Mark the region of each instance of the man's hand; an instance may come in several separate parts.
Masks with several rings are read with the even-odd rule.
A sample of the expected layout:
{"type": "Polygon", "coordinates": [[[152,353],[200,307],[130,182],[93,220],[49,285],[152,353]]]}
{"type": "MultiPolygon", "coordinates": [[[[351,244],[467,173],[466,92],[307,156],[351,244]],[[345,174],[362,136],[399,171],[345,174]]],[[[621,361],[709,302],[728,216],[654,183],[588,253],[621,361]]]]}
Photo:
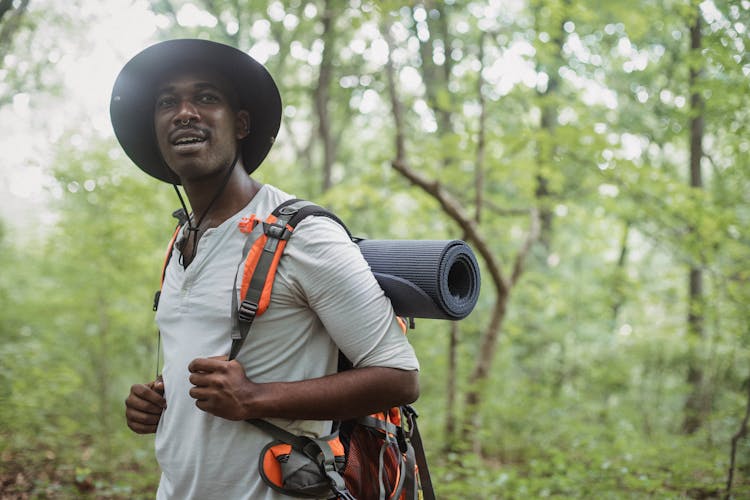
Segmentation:
{"type": "Polygon", "coordinates": [[[156,381],[151,382],[147,384],[136,384],[131,387],[129,395],[125,401],[126,409],[125,415],[128,427],[133,431],[139,434],[147,434],[156,432],[161,415],[167,404],[164,398],[164,383],[160,376],[156,381]]]}
{"type": "Polygon", "coordinates": [[[249,418],[242,402],[257,384],[254,384],[247,379],[244,369],[236,360],[226,361],[226,356],[210,358],[199,358],[192,361],[188,367],[191,374],[188,381],[195,386],[188,392],[190,396],[196,400],[196,406],[200,409],[216,416],[231,420],[242,420],[249,418]]]}

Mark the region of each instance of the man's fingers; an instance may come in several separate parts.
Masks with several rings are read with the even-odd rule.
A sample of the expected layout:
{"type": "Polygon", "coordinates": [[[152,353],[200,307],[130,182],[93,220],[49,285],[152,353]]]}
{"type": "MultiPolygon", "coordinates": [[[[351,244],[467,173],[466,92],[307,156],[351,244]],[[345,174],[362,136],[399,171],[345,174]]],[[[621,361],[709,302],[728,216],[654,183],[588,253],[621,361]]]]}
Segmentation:
{"type": "Polygon", "coordinates": [[[131,410],[143,413],[155,415],[161,415],[164,409],[164,407],[157,404],[142,399],[134,398],[129,398],[125,400],[126,411],[131,410]]]}
{"type": "Polygon", "coordinates": [[[127,408],[125,413],[127,421],[143,425],[156,425],[159,421],[161,416],[160,412],[159,414],[141,411],[133,408],[127,408]]]}
{"type": "Polygon", "coordinates": [[[188,369],[191,373],[210,372],[227,369],[227,355],[222,355],[220,356],[214,356],[206,358],[196,358],[188,365],[188,369]]]}
{"type": "Polygon", "coordinates": [[[125,401],[126,410],[125,414],[128,427],[134,432],[140,434],[148,434],[156,432],[162,413],[166,407],[166,401],[163,396],[164,388],[163,381],[159,380],[146,384],[137,384],[132,386],[129,394],[125,401]]]}
{"type": "Polygon", "coordinates": [[[224,368],[226,364],[226,356],[216,356],[218,357],[204,358],[196,358],[188,365],[188,369],[191,373],[212,372],[224,368]]]}
{"type": "Polygon", "coordinates": [[[198,387],[194,387],[189,390],[189,395],[194,399],[203,401],[208,399],[211,395],[211,391],[207,389],[203,389],[198,387]]]}
{"type": "Polygon", "coordinates": [[[164,384],[163,380],[160,379],[155,381],[150,384],[150,386],[154,391],[163,396],[164,394],[164,384]]]}
{"type": "Polygon", "coordinates": [[[209,414],[212,407],[205,401],[197,399],[195,404],[197,408],[201,409],[202,411],[209,412],[209,414]]]}
{"type": "Polygon", "coordinates": [[[211,373],[200,372],[198,373],[191,373],[189,377],[189,382],[194,386],[203,387],[207,387],[213,385],[220,384],[220,377],[215,376],[211,373]]]}
{"type": "Polygon", "coordinates": [[[128,427],[134,432],[138,434],[151,434],[157,432],[157,425],[147,425],[132,421],[129,420],[127,423],[128,427]]]}
{"type": "Polygon", "coordinates": [[[139,434],[147,434],[156,432],[160,420],[161,414],[156,414],[140,411],[130,407],[128,407],[125,414],[128,427],[133,431],[139,434]]]}
{"type": "Polygon", "coordinates": [[[161,392],[157,392],[158,390],[145,385],[132,385],[130,394],[126,401],[126,405],[135,407],[139,409],[145,409],[148,404],[156,406],[159,409],[164,409],[167,405],[166,401],[162,395],[163,391],[163,383],[161,387],[161,392]]]}

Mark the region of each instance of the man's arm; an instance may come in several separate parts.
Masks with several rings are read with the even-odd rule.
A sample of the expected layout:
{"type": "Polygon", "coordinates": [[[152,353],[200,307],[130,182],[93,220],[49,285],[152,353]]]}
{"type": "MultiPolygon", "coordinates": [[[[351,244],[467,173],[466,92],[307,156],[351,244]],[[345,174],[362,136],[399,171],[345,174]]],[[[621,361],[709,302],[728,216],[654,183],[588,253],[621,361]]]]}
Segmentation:
{"type": "Polygon", "coordinates": [[[369,367],[352,369],[319,378],[293,382],[254,383],[246,378],[244,368],[235,360],[227,362],[224,358],[198,358],[189,364],[190,382],[194,385],[189,394],[195,399],[198,408],[214,415],[231,420],[241,420],[253,418],[274,418],[320,420],[340,420],[365,415],[415,401],[419,395],[418,372],[382,367],[369,367]]]}
{"type": "Polygon", "coordinates": [[[338,349],[355,365],[353,369],[321,377],[291,382],[287,381],[256,383],[246,378],[244,367],[236,361],[226,362],[225,358],[197,359],[189,364],[191,388],[189,395],[195,399],[197,407],[214,415],[233,420],[253,418],[277,418],[311,420],[339,420],[366,415],[415,401],[419,395],[417,363],[416,358],[397,322],[391,306],[358,248],[338,224],[324,217],[310,217],[299,224],[287,246],[278,273],[285,277],[295,298],[313,311],[338,349]]]}

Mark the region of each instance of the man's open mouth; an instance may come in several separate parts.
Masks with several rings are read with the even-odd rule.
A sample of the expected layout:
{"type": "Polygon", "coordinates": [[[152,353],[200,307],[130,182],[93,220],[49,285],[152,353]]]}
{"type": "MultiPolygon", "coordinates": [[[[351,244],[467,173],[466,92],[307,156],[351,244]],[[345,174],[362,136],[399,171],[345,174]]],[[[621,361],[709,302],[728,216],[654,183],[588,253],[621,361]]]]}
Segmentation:
{"type": "Polygon", "coordinates": [[[182,137],[177,139],[172,143],[175,145],[184,145],[195,144],[203,142],[207,139],[200,137],[182,137]]]}

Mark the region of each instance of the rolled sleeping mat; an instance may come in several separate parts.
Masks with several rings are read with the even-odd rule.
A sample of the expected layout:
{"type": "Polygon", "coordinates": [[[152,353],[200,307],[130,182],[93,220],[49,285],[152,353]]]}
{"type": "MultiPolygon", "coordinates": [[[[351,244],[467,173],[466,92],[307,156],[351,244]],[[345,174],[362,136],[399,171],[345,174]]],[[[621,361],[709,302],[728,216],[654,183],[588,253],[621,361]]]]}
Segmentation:
{"type": "Polygon", "coordinates": [[[405,317],[456,320],[463,319],[473,310],[478,298],[480,287],[480,272],[474,253],[466,243],[460,240],[364,240],[356,242],[382,288],[391,301],[397,315],[405,317]]]}

